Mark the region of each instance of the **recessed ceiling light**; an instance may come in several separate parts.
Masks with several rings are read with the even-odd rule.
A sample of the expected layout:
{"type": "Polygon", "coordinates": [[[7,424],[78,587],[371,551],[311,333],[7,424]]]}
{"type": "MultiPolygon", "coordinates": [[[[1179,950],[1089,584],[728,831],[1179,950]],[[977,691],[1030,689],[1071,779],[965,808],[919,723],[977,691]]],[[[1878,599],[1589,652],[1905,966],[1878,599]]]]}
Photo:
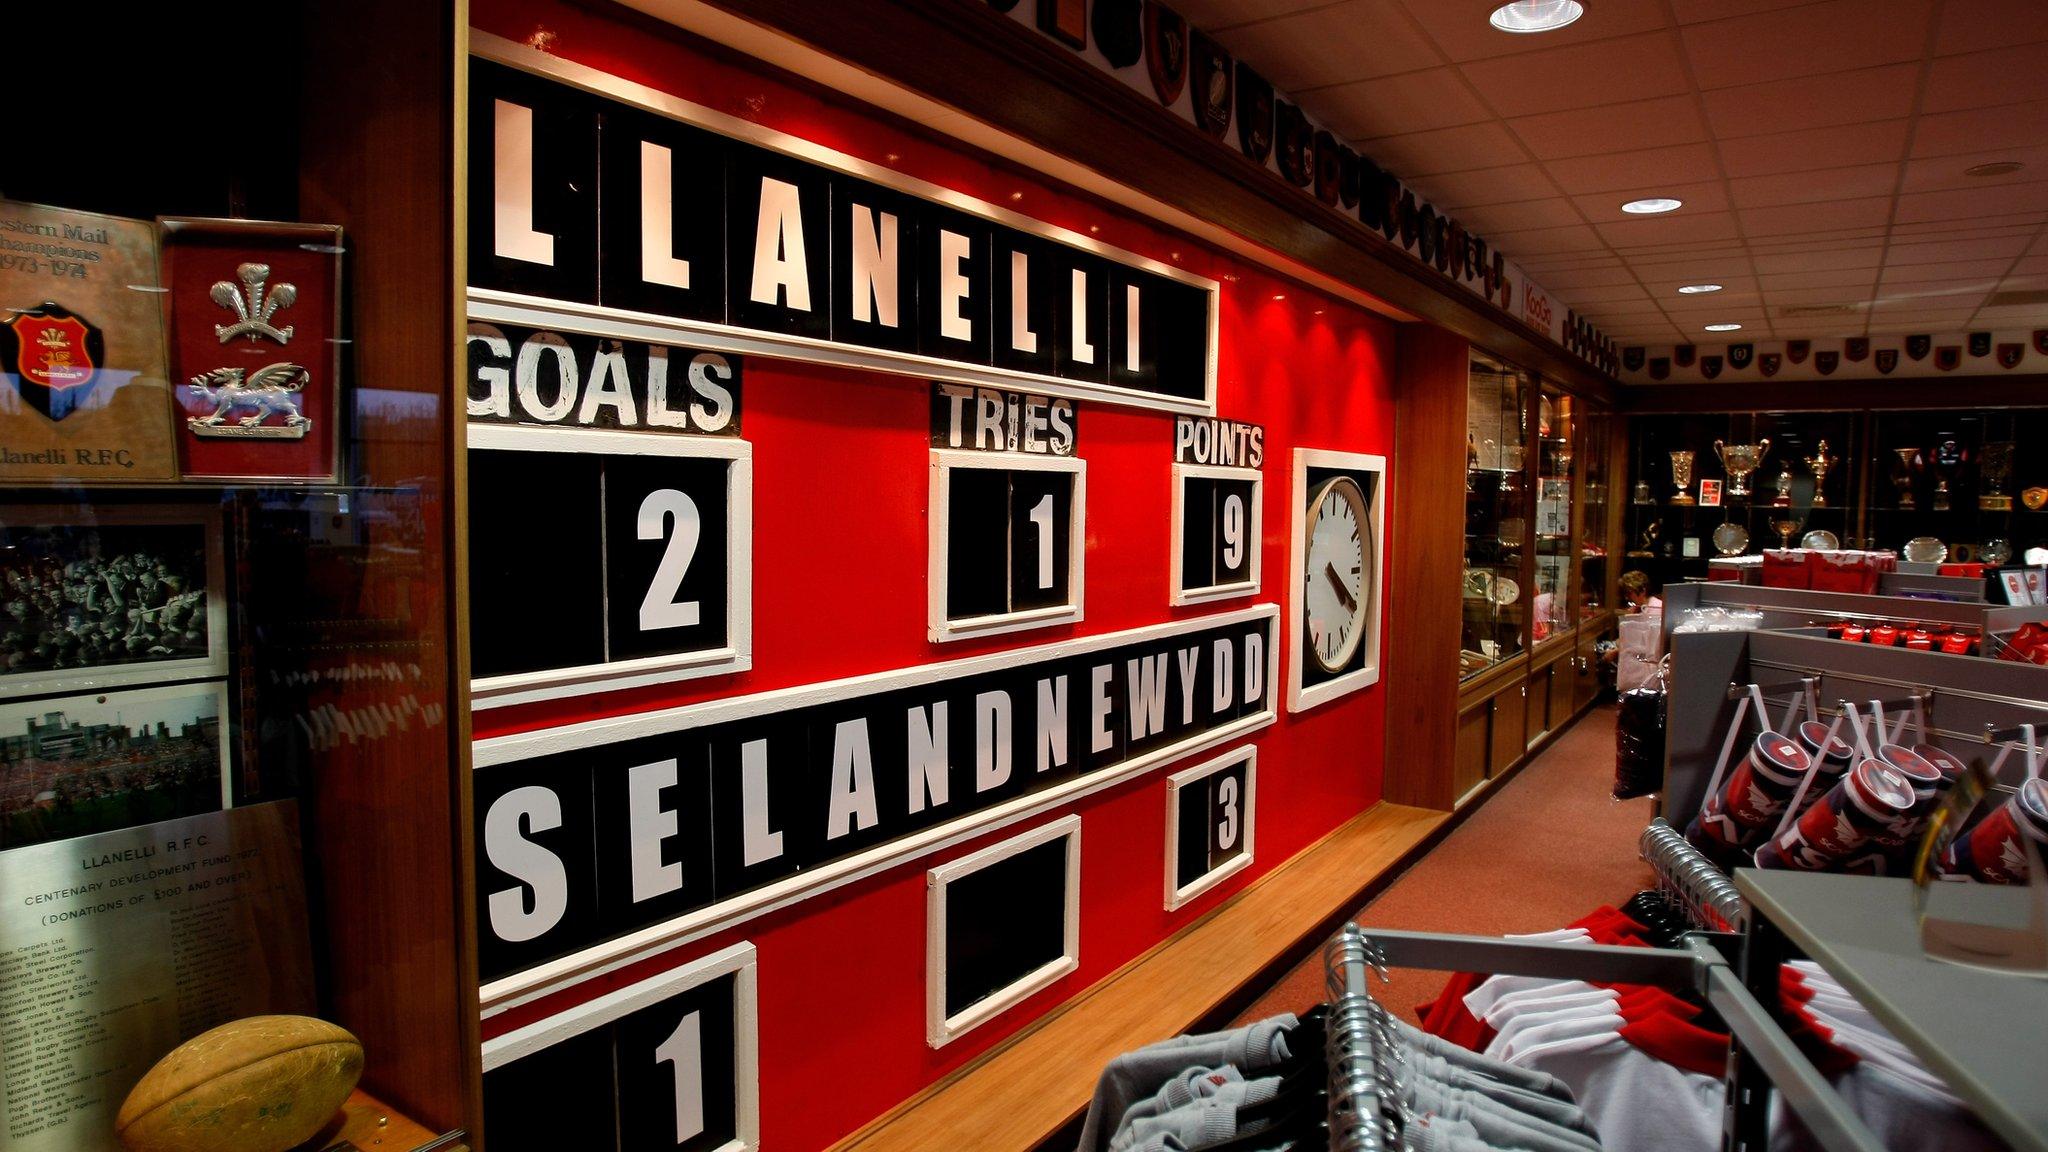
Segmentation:
{"type": "Polygon", "coordinates": [[[1740,330],[1743,326],[1738,323],[1717,323],[1705,325],[1704,330],[1710,332],[1726,332],[1740,330]]]}
{"type": "Polygon", "coordinates": [[[1677,289],[1678,293],[1687,295],[1712,293],[1723,290],[1723,286],[1718,284],[1706,283],[1702,284],[1683,285],[1677,289]]]}
{"type": "Polygon", "coordinates": [[[1985,162],[1965,169],[1965,175],[1973,177],[1992,177],[2012,174],[2021,170],[2025,164],[2016,161],[1985,162]]]}
{"type": "Polygon", "coordinates": [[[1621,211],[1632,214],[1660,214],[1676,210],[1682,206],[1682,201],[1671,198],[1645,198],[1627,202],[1621,205],[1621,211]]]}
{"type": "Polygon", "coordinates": [[[1493,27],[1504,32],[1520,34],[1544,32],[1564,27],[1576,21],[1584,14],[1583,5],[1577,0],[1514,0],[1495,9],[1488,20],[1493,27]]]}

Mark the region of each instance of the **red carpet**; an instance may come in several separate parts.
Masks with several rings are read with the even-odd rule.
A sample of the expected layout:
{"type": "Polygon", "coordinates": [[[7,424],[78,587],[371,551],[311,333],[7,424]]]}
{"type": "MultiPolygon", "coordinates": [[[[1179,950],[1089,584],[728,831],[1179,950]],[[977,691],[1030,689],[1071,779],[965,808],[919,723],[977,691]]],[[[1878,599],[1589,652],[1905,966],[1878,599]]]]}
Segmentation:
{"type": "MultiPolygon", "coordinates": [[[[1653,872],[1636,857],[1637,839],[1652,814],[1649,798],[1619,803],[1611,799],[1615,709],[1609,704],[1593,709],[1356,917],[1361,926],[1490,935],[1544,931],[1559,927],[1603,904],[1618,904],[1653,882],[1653,872]]],[[[1294,970],[1244,1014],[1242,1021],[1306,1008],[1325,999],[1320,954],[1294,970]]],[[[1390,984],[1374,983],[1374,995],[1412,1021],[1414,1007],[1439,993],[1447,973],[1395,970],[1390,984]]]]}

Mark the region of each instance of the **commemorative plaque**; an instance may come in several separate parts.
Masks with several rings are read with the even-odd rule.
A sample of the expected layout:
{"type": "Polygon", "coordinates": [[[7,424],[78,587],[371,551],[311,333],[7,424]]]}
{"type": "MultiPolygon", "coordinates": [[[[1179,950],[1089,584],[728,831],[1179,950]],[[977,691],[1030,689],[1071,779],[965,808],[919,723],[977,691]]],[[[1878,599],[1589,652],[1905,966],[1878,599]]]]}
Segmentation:
{"type": "Polygon", "coordinates": [[[0,481],[60,480],[85,483],[158,482],[175,478],[162,306],[154,228],[149,222],[0,200],[0,481]]]}

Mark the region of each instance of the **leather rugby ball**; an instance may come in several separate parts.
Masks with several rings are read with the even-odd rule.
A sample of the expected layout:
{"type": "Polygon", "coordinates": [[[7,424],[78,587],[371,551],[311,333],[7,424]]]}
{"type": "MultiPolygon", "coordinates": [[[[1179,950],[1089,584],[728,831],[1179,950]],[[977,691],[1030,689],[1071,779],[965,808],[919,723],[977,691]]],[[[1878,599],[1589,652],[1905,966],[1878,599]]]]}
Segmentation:
{"type": "Polygon", "coordinates": [[[128,1095],[116,1118],[117,1135],[129,1152],[284,1152],[312,1138],[334,1115],[353,1090],[365,1065],[362,1045],[350,1032],[326,1021],[300,1016],[279,1015],[247,1017],[209,1030],[175,1048],[147,1072],[128,1095]]]}

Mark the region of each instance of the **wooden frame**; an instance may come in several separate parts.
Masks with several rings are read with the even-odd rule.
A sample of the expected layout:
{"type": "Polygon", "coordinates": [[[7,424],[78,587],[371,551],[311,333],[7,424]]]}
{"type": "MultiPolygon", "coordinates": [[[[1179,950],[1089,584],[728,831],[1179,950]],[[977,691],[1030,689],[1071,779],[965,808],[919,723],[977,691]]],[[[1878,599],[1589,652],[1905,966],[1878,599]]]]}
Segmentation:
{"type": "MultiPolygon", "coordinates": [[[[229,604],[225,581],[222,514],[219,506],[194,504],[125,504],[106,502],[85,507],[17,505],[0,532],[0,538],[41,528],[84,530],[101,528],[197,526],[203,535],[203,588],[206,610],[206,655],[198,657],[108,664],[91,667],[0,674],[0,699],[63,693],[77,693],[175,681],[226,677],[229,669],[228,636],[229,604]]],[[[0,586],[0,596],[15,599],[10,589],[0,586]]]]}
{"type": "Polygon", "coordinates": [[[1168,779],[1166,792],[1165,911],[1176,911],[1230,877],[1250,866],[1254,859],[1256,823],[1256,775],[1258,750],[1256,746],[1245,746],[1206,762],[1173,774],[1168,779]],[[1240,801],[1243,849],[1241,853],[1185,885],[1178,883],[1178,859],[1180,828],[1179,798],[1182,790],[1219,772],[1239,764],[1246,765],[1244,794],[1240,801]]]}
{"type": "Polygon", "coordinates": [[[1264,478],[1260,469],[1181,463],[1172,464],[1171,520],[1169,528],[1170,567],[1169,605],[1181,606],[1219,600],[1258,595],[1262,585],[1264,478]],[[1249,579],[1241,582],[1188,589],[1183,587],[1186,561],[1184,531],[1186,482],[1189,478],[1249,481],[1253,486],[1248,518],[1246,547],[1250,550],[1249,579]]]}
{"type": "Polygon", "coordinates": [[[746,671],[752,667],[752,552],[753,548],[752,443],[733,437],[687,436],[578,428],[471,423],[467,431],[468,451],[575,453],[727,460],[727,644],[713,649],[479,678],[471,681],[472,708],[482,709],[746,671]]]}
{"type": "Polygon", "coordinates": [[[1079,941],[1080,816],[1072,814],[927,872],[927,1043],[939,1049],[1078,969],[1079,941]],[[1036,847],[1062,838],[1066,840],[1063,946],[1061,955],[951,1017],[946,1014],[946,888],[951,882],[1036,847]]]}
{"type": "Polygon", "coordinates": [[[1287,626],[1288,669],[1287,708],[1290,713],[1302,712],[1377,683],[1380,679],[1385,587],[1386,456],[1380,455],[1298,447],[1292,454],[1290,560],[1287,626]],[[1303,684],[1302,661],[1304,657],[1302,617],[1306,542],[1302,535],[1310,492],[1307,470],[1312,467],[1375,476],[1371,491],[1366,494],[1373,554],[1369,563],[1371,599],[1360,646],[1363,651],[1363,666],[1311,686],[1303,684]]]}
{"type": "Polygon", "coordinates": [[[1086,461],[1079,457],[1033,455],[953,449],[931,449],[928,530],[928,640],[939,643],[1080,622],[1084,618],[1086,475],[1086,461]],[[952,530],[951,471],[964,468],[1000,471],[1068,472],[1072,477],[1068,562],[1068,600],[1067,604],[952,619],[947,614],[949,585],[947,559],[952,530]]]}

